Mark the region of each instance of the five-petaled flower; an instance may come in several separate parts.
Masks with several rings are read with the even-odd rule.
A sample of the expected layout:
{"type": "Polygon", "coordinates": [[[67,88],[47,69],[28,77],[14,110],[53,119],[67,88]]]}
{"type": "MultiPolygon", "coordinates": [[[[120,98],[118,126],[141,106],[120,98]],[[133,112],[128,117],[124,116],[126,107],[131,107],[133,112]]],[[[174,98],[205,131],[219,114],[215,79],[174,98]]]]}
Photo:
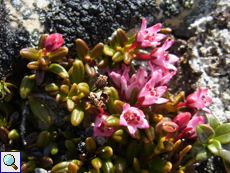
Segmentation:
{"type": "Polygon", "coordinates": [[[208,90],[210,89],[208,88],[204,88],[204,90],[201,86],[198,91],[189,95],[188,97],[187,95],[186,102],[181,103],[177,105],[177,107],[186,106],[189,108],[194,109],[200,108],[209,113],[211,113],[209,109],[205,107],[208,106],[212,103],[212,98],[206,95],[208,90]]]}
{"type": "Polygon", "coordinates": [[[52,33],[54,34],[51,34],[47,37],[46,38],[44,44],[44,46],[48,52],[49,51],[53,52],[55,51],[61,47],[63,43],[63,39],[61,34],[57,33],[52,33]]]}
{"type": "Polygon", "coordinates": [[[144,48],[155,45],[159,45],[161,40],[167,37],[166,36],[166,35],[160,33],[156,33],[159,32],[162,26],[162,24],[160,23],[157,24],[148,28],[147,27],[147,23],[145,18],[142,18],[142,23],[140,31],[138,31],[136,35],[135,42],[131,45],[129,49],[133,48],[137,46],[144,48]]]}
{"type": "Polygon", "coordinates": [[[134,134],[137,130],[137,128],[145,129],[149,128],[149,126],[148,122],[145,118],[145,115],[142,110],[138,109],[139,108],[132,107],[127,103],[126,102],[123,106],[123,110],[120,117],[119,124],[119,125],[126,126],[127,126],[128,130],[129,130],[130,134],[134,134]]]}
{"type": "Polygon", "coordinates": [[[98,134],[105,137],[108,137],[112,135],[114,131],[114,127],[107,126],[104,124],[104,120],[109,116],[104,113],[101,113],[97,115],[94,121],[95,125],[94,128],[94,135],[95,137],[99,135],[98,134]]]}
{"type": "Polygon", "coordinates": [[[138,94],[137,98],[138,102],[137,102],[136,106],[140,105],[144,107],[146,107],[156,103],[159,104],[166,103],[168,100],[169,99],[161,98],[167,89],[167,86],[156,86],[156,83],[160,83],[158,82],[162,77],[162,75],[160,71],[156,71],[152,74],[151,78],[140,91],[138,94]]]}

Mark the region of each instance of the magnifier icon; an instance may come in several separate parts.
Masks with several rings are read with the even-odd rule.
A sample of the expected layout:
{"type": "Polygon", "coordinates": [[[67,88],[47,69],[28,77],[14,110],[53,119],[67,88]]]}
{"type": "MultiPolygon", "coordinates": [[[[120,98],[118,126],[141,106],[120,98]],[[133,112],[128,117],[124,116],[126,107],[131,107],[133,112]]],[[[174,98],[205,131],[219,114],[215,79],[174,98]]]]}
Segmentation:
{"type": "Polygon", "coordinates": [[[8,154],[4,156],[3,160],[4,164],[8,166],[12,166],[16,171],[18,168],[14,163],[15,163],[15,159],[13,155],[9,154],[8,154]]]}

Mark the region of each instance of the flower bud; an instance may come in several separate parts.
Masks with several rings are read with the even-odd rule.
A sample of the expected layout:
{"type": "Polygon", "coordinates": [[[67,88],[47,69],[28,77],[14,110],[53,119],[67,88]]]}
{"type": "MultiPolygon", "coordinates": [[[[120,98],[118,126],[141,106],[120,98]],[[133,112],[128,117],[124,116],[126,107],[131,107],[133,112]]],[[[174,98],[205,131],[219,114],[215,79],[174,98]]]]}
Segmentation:
{"type": "Polygon", "coordinates": [[[57,33],[54,33],[52,34],[47,37],[46,38],[44,44],[44,46],[48,52],[49,51],[53,52],[57,50],[58,50],[58,48],[62,46],[63,42],[63,39],[61,34],[57,33]]]}

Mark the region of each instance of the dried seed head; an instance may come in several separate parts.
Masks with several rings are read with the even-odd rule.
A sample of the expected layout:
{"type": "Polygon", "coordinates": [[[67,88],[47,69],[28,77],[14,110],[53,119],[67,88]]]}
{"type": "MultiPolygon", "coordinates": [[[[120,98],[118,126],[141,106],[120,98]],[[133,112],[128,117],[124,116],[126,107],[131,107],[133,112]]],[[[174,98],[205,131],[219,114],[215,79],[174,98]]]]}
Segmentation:
{"type": "Polygon", "coordinates": [[[100,75],[97,80],[96,82],[96,86],[98,89],[102,89],[103,88],[108,84],[107,79],[109,77],[102,75],[100,75]]]}
{"type": "Polygon", "coordinates": [[[104,109],[108,108],[106,107],[106,103],[107,103],[109,99],[109,95],[106,93],[102,91],[95,93],[94,92],[90,92],[90,94],[89,98],[91,103],[94,103],[94,105],[103,109],[104,109]]]}

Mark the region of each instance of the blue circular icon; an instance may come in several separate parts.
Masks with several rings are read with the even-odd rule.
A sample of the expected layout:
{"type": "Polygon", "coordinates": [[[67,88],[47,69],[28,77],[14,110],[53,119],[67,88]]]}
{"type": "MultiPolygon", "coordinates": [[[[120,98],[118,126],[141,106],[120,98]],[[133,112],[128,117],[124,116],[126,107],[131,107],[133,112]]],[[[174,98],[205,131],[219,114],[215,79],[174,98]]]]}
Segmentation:
{"type": "Polygon", "coordinates": [[[11,166],[15,161],[14,156],[10,154],[6,154],[8,155],[5,155],[3,160],[4,162],[7,166],[11,166]]]}

